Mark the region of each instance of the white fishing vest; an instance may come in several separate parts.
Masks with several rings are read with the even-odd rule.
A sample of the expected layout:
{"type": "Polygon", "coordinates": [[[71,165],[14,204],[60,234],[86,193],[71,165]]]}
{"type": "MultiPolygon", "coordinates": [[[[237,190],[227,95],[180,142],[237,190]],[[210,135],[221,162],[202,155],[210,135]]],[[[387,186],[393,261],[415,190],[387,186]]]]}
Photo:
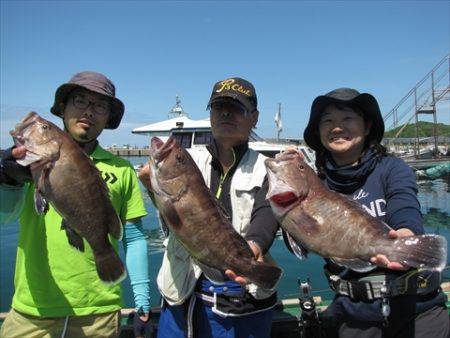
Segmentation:
{"type": "MultiPolygon", "coordinates": [[[[190,255],[176,239],[171,231],[169,237],[163,242],[166,247],[163,259],[162,264],[157,277],[157,284],[160,291],[166,301],[171,305],[178,305],[183,303],[193,292],[198,279],[202,272],[199,266],[193,262],[190,255]]],[[[253,207],[256,187],[261,187],[266,173],[266,169],[264,164],[265,156],[249,148],[241,160],[232,178],[230,189],[230,194],[232,210],[232,224],[235,230],[242,236],[246,235],[251,218],[251,214],[253,207]]],[[[210,187],[212,156],[206,148],[197,148],[188,150],[199,168],[205,180],[207,186],[210,187]]],[[[247,289],[255,298],[262,299],[269,297],[274,291],[262,289],[253,284],[248,284],[247,289]]],[[[274,262],[267,253],[265,260],[274,262]]]]}

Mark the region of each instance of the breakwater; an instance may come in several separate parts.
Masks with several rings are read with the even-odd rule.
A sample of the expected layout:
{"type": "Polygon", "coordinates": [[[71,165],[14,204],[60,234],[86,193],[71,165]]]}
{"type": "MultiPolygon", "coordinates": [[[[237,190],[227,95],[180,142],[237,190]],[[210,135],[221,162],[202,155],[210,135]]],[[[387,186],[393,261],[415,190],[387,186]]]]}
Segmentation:
{"type": "Polygon", "coordinates": [[[123,157],[126,156],[144,156],[148,157],[149,155],[149,148],[107,148],[106,150],[110,152],[115,155],[123,157]]]}

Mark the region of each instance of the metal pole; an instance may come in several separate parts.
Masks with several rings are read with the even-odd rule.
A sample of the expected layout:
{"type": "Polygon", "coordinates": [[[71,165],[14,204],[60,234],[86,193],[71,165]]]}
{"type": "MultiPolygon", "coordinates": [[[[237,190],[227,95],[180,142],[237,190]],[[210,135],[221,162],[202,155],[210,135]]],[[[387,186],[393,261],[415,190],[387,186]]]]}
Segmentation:
{"type": "MultiPolygon", "coordinates": [[[[281,121],[281,103],[279,103],[278,110],[278,115],[281,121]]],[[[281,132],[280,128],[276,128],[278,129],[277,132],[277,140],[278,142],[280,138],[280,134],[281,132]]]]}
{"type": "Polygon", "coordinates": [[[398,123],[397,118],[397,110],[396,108],[393,112],[394,122],[394,129],[397,128],[398,123]]]}
{"type": "Polygon", "coordinates": [[[434,85],[434,70],[431,74],[432,86],[432,100],[433,116],[433,120],[434,124],[433,124],[434,144],[434,148],[435,154],[438,154],[438,148],[437,129],[437,124],[436,107],[434,85]]]}
{"type": "Polygon", "coordinates": [[[414,147],[414,154],[416,158],[417,158],[420,153],[419,144],[419,137],[418,126],[418,122],[417,103],[417,90],[415,87],[414,92],[415,111],[415,122],[416,140],[416,147],[414,147]]]}

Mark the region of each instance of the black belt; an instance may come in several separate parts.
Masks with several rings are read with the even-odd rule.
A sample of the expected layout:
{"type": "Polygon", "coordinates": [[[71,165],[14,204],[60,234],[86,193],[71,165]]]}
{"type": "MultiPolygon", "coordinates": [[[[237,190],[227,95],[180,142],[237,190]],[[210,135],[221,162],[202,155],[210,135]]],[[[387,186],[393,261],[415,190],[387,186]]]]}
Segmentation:
{"type": "Polygon", "coordinates": [[[200,291],[196,291],[195,294],[205,305],[211,307],[215,313],[225,317],[230,316],[242,316],[263,311],[271,308],[276,305],[277,297],[276,292],[267,298],[263,299],[256,299],[251,294],[247,293],[241,296],[226,296],[228,295],[200,291]]]}
{"type": "Polygon", "coordinates": [[[338,294],[347,296],[354,300],[366,301],[378,299],[386,297],[393,297],[403,295],[427,295],[436,290],[440,287],[441,279],[441,273],[437,271],[423,271],[413,270],[400,276],[395,276],[386,274],[367,276],[357,279],[348,280],[342,279],[337,275],[327,273],[330,288],[338,294]]]}

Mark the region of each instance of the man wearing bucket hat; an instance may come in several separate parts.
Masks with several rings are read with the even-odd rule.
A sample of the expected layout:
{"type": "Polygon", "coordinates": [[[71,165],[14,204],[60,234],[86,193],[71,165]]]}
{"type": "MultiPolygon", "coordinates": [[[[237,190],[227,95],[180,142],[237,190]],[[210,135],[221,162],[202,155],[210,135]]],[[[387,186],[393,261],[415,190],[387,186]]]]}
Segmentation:
{"type": "MultiPolygon", "coordinates": [[[[2,197],[17,201],[15,209],[7,217],[9,221],[19,218],[20,230],[15,275],[15,292],[12,303],[12,308],[1,328],[1,337],[118,337],[120,328],[120,310],[122,305],[120,284],[105,284],[99,280],[90,249],[80,252],[72,249],[67,241],[58,241],[62,218],[51,207],[45,215],[38,215],[34,210],[33,196],[34,188],[28,168],[20,166],[14,159],[25,156],[25,147],[11,148],[3,154],[0,174],[2,197]]],[[[78,144],[102,173],[108,188],[111,201],[124,226],[123,242],[126,255],[126,263],[135,299],[136,309],[139,315],[135,315],[135,327],[138,335],[142,335],[149,316],[149,284],[147,247],[141,219],[146,213],[135,172],[130,163],[104,150],[99,144],[97,138],[104,129],[116,129],[120,124],[124,111],[124,105],[115,95],[115,88],[112,82],[100,73],[86,71],[77,74],[57,89],[51,112],[63,120],[64,129],[78,144]]],[[[118,243],[110,238],[117,251],[118,243]]]]}
{"type": "MultiPolygon", "coordinates": [[[[187,337],[233,337],[269,337],[272,320],[272,309],[276,302],[276,291],[259,288],[252,284],[243,286],[237,282],[247,282],[241,277],[237,276],[231,271],[226,271],[227,275],[199,266],[190,258],[189,254],[171,232],[167,241],[165,255],[156,281],[164,300],[158,327],[158,338],[187,337]],[[211,280],[222,283],[217,284],[211,280]]],[[[206,183],[225,211],[235,229],[245,238],[250,225],[256,228],[268,226],[276,231],[277,223],[265,198],[268,188],[264,163],[265,157],[249,148],[248,141],[252,128],[256,126],[258,116],[256,92],[252,84],[242,78],[234,77],[220,81],[215,84],[207,107],[210,111],[211,126],[213,139],[206,150],[192,149],[190,153],[203,175],[206,183]]],[[[249,243],[257,258],[263,259],[262,247],[268,248],[273,241],[275,233],[262,237],[257,243],[248,238],[249,243]]],[[[140,172],[139,177],[151,192],[149,181],[150,168],[147,164],[140,172]]],[[[269,256],[265,254],[264,259],[269,260],[269,256]]]]}
{"type": "MultiPolygon", "coordinates": [[[[312,104],[309,122],[304,132],[304,137],[306,144],[316,151],[316,166],[320,177],[330,189],[346,195],[360,203],[373,217],[377,217],[394,229],[388,235],[394,238],[424,233],[414,172],[402,160],[386,154],[386,149],[380,144],[384,131],[384,124],[377,101],[372,95],[348,88],[339,88],[316,98],[312,104]]],[[[338,321],[337,336],[343,337],[447,337],[449,330],[449,318],[445,306],[446,297],[440,289],[440,272],[412,270],[397,262],[390,262],[384,255],[377,255],[370,260],[386,268],[368,267],[369,272],[359,273],[328,260],[325,266],[325,273],[336,296],[333,302],[324,314],[334,316],[338,321]]]]}

